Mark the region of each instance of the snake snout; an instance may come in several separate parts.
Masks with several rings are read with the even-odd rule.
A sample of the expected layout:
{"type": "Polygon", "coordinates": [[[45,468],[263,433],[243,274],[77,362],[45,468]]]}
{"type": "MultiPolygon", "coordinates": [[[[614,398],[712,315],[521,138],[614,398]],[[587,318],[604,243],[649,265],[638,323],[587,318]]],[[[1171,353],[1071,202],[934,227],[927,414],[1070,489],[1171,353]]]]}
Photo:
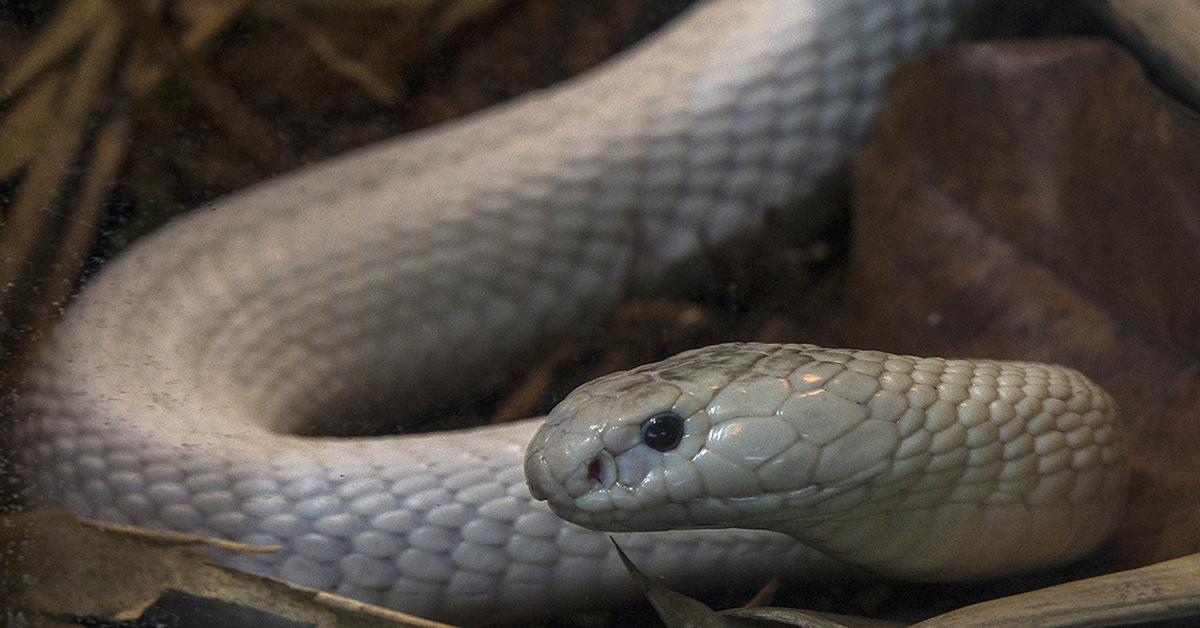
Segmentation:
{"type": "Polygon", "coordinates": [[[616,464],[611,455],[607,455],[598,431],[587,429],[581,430],[557,407],[531,441],[526,453],[525,466],[526,480],[533,497],[559,507],[574,506],[576,499],[606,482],[610,487],[616,476],[616,464]]]}

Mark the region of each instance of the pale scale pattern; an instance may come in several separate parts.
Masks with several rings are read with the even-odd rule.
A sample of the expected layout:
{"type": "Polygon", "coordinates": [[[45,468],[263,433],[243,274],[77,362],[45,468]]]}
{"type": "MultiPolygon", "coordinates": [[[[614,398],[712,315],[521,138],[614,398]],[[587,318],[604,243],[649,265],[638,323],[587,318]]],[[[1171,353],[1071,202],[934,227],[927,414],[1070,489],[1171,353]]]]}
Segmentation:
{"type": "MultiPolygon", "coordinates": [[[[603,537],[562,523],[529,499],[520,476],[521,450],[535,424],[415,438],[300,439],[275,432],[352,423],[367,408],[393,407],[398,418],[435,407],[438,399],[481,389],[564,333],[603,314],[627,279],[650,282],[670,262],[758,221],[765,211],[803,194],[850,151],[874,111],[882,79],[895,62],[946,40],[954,11],[972,3],[935,0],[810,2],[782,1],[706,3],[645,44],[589,76],[449,125],[354,152],[221,200],[162,229],[108,265],[73,304],[22,392],[14,441],[32,503],[61,503],[84,515],[285,546],[274,558],[226,558],[240,566],[442,619],[520,617],[606,598],[630,585],[603,537]]],[[[687,534],[626,539],[643,568],[698,586],[703,574],[741,572],[751,581],[780,564],[806,570],[808,551],[781,537],[750,533],[687,534]]]]}
{"type": "Polygon", "coordinates": [[[736,343],[703,348],[587,383],[558,404],[527,449],[526,474],[535,493],[564,518],[589,527],[622,531],[737,524],[786,532],[838,558],[873,571],[919,580],[978,578],[1059,564],[1087,553],[1112,534],[1119,520],[1128,478],[1115,406],[1109,395],[1077,371],[1056,365],[1006,361],[928,358],[813,346],[736,343]],[[683,418],[684,433],[677,447],[659,452],[641,442],[642,422],[665,411],[683,418]]]}

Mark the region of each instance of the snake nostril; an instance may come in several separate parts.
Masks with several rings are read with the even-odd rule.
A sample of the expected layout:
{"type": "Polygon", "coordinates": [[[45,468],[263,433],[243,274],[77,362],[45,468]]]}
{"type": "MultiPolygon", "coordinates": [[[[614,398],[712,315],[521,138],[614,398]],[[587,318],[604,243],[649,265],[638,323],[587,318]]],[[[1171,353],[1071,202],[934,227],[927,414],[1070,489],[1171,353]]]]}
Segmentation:
{"type": "Polygon", "coordinates": [[[615,484],[617,477],[617,467],[616,462],[611,454],[607,450],[603,450],[587,464],[587,477],[592,486],[606,489],[610,488],[615,484]]]}
{"type": "Polygon", "coordinates": [[[588,466],[587,474],[590,481],[598,483],[600,482],[600,477],[602,470],[602,465],[599,459],[597,458],[591,461],[588,466]]]}

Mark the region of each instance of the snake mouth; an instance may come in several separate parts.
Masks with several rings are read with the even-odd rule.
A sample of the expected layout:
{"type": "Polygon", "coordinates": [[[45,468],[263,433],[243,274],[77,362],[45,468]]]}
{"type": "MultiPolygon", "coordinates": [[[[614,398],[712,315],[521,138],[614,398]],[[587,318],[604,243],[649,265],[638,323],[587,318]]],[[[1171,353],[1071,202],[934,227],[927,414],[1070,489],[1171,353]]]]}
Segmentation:
{"type": "Polygon", "coordinates": [[[616,482],[618,475],[617,463],[611,453],[606,450],[601,450],[589,463],[587,467],[587,478],[593,484],[593,488],[604,489],[611,489],[616,482]]]}

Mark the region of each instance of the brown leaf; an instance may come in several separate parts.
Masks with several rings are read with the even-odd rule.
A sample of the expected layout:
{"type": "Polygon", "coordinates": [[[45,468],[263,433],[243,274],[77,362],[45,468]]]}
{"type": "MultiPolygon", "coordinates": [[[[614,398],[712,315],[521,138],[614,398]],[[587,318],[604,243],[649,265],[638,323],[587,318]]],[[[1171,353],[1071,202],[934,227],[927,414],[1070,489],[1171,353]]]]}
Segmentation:
{"type": "MultiPolygon", "coordinates": [[[[120,51],[123,29],[120,21],[111,15],[95,23],[74,74],[67,83],[61,104],[53,114],[56,120],[37,147],[15,200],[5,216],[5,228],[0,233],[0,285],[6,288],[0,300],[0,309],[10,317],[9,329],[13,330],[28,326],[44,327],[50,322],[46,313],[62,304],[43,301],[38,293],[40,278],[31,276],[30,269],[36,269],[49,254],[60,221],[54,206],[85,142],[87,131],[93,116],[104,103],[105,88],[120,51]]],[[[22,345],[35,333],[19,339],[17,344],[22,345]]],[[[10,377],[8,372],[0,371],[0,379],[10,377]]]]}
{"type": "MultiPolygon", "coordinates": [[[[163,64],[180,79],[180,83],[207,111],[212,120],[235,142],[245,155],[264,168],[279,167],[287,163],[287,148],[270,130],[270,125],[243,103],[234,89],[221,79],[191,50],[183,48],[174,38],[167,26],[137,4],[116,4],[117,12],[129,25],[138,46],[144,48],[139,54],[141,60],[152,59],[163,64]]],[[[152,70],[148,78],[154,80],[155,74],[152,70]]]]}
{"type": "Polygon", "coordinates": [[[51,264],[41,300],[53,308],[67,302],[89,251],[94,244],[104,216],[104,205],[119,169],[123,163],[129,141],[130,125],[126,118],[119,117],[108,122],[97,132],[91,151],[89,164],[83,171],[82,180],[74,208],[64,226],[54,260],[51,264]]]}
{"type": "Polygon", "coordinates": [[[620,559],[632,578],[655,610],[665,625],[671,628],[681,627],[698,628],[729,628],[732,624],[724,620],[714,611],[699,601],[668,588],[656,584],[639,569],[626,554],[614,538],[610,537],[620,559]]]}
{"type": "Polygon", "coordinates": [[[427,35],[436,47],[443,45],[453,35],[467,25],[478,22],[490,15],[495,14],[509,4],[511,0],[458,0],[454,2],[442,3],[430,8],[435,8],[436,14],[429,27],[427,35]]]}
{"type": "Polygon", "coordinates": [[[284,623],[300,622],[304,625],[339,626],[408,626],[430,628],[444,625],[317,590],[213,565],[195,549],[203,545],[236,552],[271,551],[271,547],[257,547],[176,532],[156,531],[122,525],[81,520],[59,509],[0,515],[0,590],[5,591],[5,612],[18,613],[28,620],[67,619],[71,623],[104,623],[108,620],[149,619],[172,605],[187,604],[189,615],[199,608],[213,615],[213,626],[228,622],[227,613],[278,618],[284,623]]]}
{"type": "Polygon", "coordinates": [[[727,610],[720,613],[722,617],[732,622],[734,626],[749,628],[900,628],[910,625],[906,623],[848,615],[777,607],[755,607],[727,610]]]}
{"type": "Polygon", "coordinates": [[[13,66],[0,83],[0,100],[8,98],[25,87],[29,81],[60,61],[83,43],[94,29],[107,5],[103,0],[76,0],[64,4],[62,9],[45,29],[31,48],[13,66]]]}
{"type": "Polygon", "coordinates": [[[39,242],[48,207],[53,201],[82,142],[90,116],[101,103],[100,95],[115,61],[121,40],[121,24],[115,19],[105,19],[97,26],[69,85],[57,115],[56,123],[42,143],[21,189],[20,196],[8,217],[8,227],[0,240],[0,250],[6,251],[6,256],[0,259],[0,282],[16,281],[19,265],[28,259],[39,242]]]}
{"type": "Polygon", "coordinates": [[[180,42],[180,46],[186,50],[198,50],[219,33],[225,30],[245,8],[250,0],[218,0],[205,2],[187,2],[177,3],[176,7],[181,13],[188,26],[180,42]]]}
{"type": "Polygon", "coordinates": [[[1073,364],[1105,386],[1121,406],[1134,477],[1125,521],[1110,556],[1125,566],[1142,565],[1200,550],[1200,281],[1200,119],[1150,85],[1133,59],[1110,44],[1090,39],[1033,43],[987,43],[958,48],[908,67],[895,78],[874,138],[857,163],[854,256],[848,304],[834,323],[847,343],[909,353],[1020,358],[1073,364]]]}
{"type": "Polygon", "coordinates": [[[27,165],[37,151],[39,139],[44,135],[48,126],[54,122],[54,102],[61,97],[64,76],[63,72],[51,72],[42,77],[35,86],[13,103],[12,109],[5,114],[0,122],[0,179],[11,177],[17,170],[27,165]]]}
{"type": "Polygon", "coordinates": [[[1081,626],[1120,625],[1200,615],[1200,553],[1141,568],[1073,582],[968,606],[917,624],[914,628],[951,628],[959,626],[1081,626]]]}
{"type": "Polygon", "coordinates": [[[905,624],[897,622],[847,615],[787,608],[749,606],[716,612],[700,601],[666,587],[656,584],[639,569],[615,541],[610,537],[624,566],[667,628],[766,628],[770,627],[823,628],[896,628],[905,624]]]}
{"type": "Polygon", "coordinates": [[[372,98],[381,104],[394,105],[400,101],[400,97],[396,90],[384,80],[368,65],[355,60],[340,52],[325,32],[315,24],[298,19],[292,22],[292,26],[298,29],[311,52],[318,58],[332,71],[350,80],[372,98]]]}

